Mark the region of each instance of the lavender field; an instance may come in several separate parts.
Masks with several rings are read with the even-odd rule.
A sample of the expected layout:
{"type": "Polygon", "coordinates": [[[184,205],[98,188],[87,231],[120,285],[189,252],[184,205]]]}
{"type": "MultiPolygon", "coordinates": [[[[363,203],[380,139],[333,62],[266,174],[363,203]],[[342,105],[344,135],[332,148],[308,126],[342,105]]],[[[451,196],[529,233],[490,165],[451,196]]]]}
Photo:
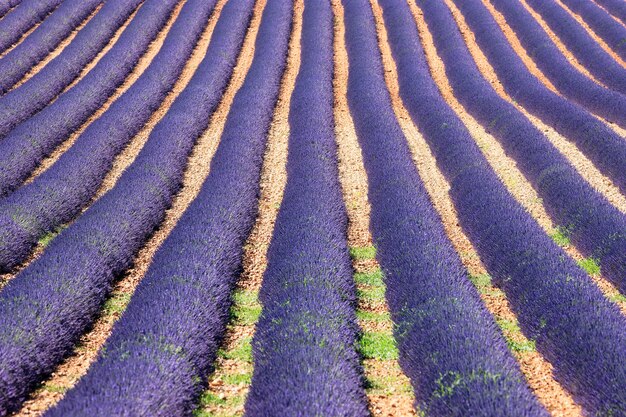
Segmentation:
{"type": "Polygon", "coordinates": [[[0,417],[125,416],[263,417],[534,416],[626,417],[626,4],[621,0],[0,0],[0,417]]]}

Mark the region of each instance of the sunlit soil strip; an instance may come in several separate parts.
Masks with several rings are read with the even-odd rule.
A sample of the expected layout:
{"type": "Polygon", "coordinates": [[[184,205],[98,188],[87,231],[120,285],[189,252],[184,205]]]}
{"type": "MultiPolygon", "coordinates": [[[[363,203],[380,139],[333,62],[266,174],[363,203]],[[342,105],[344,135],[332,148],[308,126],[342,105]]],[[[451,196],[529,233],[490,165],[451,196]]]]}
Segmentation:
{"type": "Polygon", "coordinates": [[[340,179],[349,220],[348,233],[348,241],[355,274],[358,298],[357,315],[358,321],[363,333],[359,341],[359,350],[363,359],[363,365],[369,408],[373,416],[404,416],[415,415],[413,408],[414,399],[413,392],[409,379],[404,375],[398,363],[398,352],[393,335],[393,327],[385,297],[385,286],[382,273],[375,257],[376,252],[369,229],[370,207],[367,196],[368,185],[359,145],[347,102],[348,59],[344,41],[345,29],[343,22],[343,8],[339,0],[332,0],[335,17],[334,27],[335,71],[334,83],[335,95],[335,131],[338,144],[338,154],[340,179]]]}
{"type": "MultiPolygon", "coordinates": [[[[494,286],[474,247],[461,228],[457,213],[448,194],[450,187],[445,178],[438,168],[428,145],[415,128],[402,120],[410,120],[408,113],[403,107],[398,93],[397,72],[388,44],[381,43],[388,84],[392,99],[403,128],[414,130],[414,134],[406,134],[415,163],[435,208],[441,217],[447,234],[466,268],[484,303],[500,327],[510,349],[517,359],[521,369],[531,388],[541,403],[556,417],[581,416],[582,411],[569,394],[553,377],[553,367],[537,352],[533,341],[525,337],[503,291],[494,286]]],[[[417,24],[431,73],[444,98],[462,120],[500,178],[518,201],[527,203],[524,207],[533,214],[543,210],[533,190],[522,189],[518,186],[523,180],[522,174],[514,168],[514,162],[507,159],[498,143],[484,131],[476,121],[468,114],[454,97],[446,77],[443,63],[438,56],[430,33],[422,17],[422,13],[413,2],[409,0],[410,7],[417,24]]]]}
{"type": "Polygon", "coordinates": [[[43,59],[29,70],[18,83],[15,84],[11,89],[15,88],[27,81],[31,78],[47,65],[51,61],[59,55],[73,40],[77,35],[79,31],[83,29],[96,14],[100,11],[104,4],[105,3],[101,3],[76,27],[68,37],[63,40],[43,59]]]}
{"type": "MultiPolygon", "coordinates": [[[[256,37],[260,15],[259,7],[256,7],[252,21],[246,37],[229,85],[206,131],[199,138],[188,161],[183,180],[183,186],[174,199],[171,207],[167,211],[163,222],[135,258],[133,267],[126,272],[114,285],[113,289],[105,304],[100,316],[90,331],[83,336],[73,352],[42,385],[25,404],[21,411],[15,416],[38,416],[61,399],[64,392],[71,388],[86,372],[109,335],[113,325],[124,311],[137,285],[144,275],[155,253],[174,227],[185,210],[197,195],[210,169],[210,163],[219,143],[229,109],[236,93],[242,85],[251,63],[253,54],[247,52],[253,49],[253,43],[256,37]]],[[[211,15],[210,24],[213,28],[219,16],[219,11],[211,15]]]]}
{"type": "MultiPolygon", "coordinates": [[[[506,22],[505,17],[493,6],[489,0],[481,0],[492,15],[510,44],[522,61],[526,67],[541,83],[552,91],[560,95],[560,93],[537,66],[521,43],[517,35],[506,22]]],[[[594,77],[577,59],[561,41],[545,22],[542,17],[526,4],[524,0],[520,0],[521,3],[539,24],[547,34],[568,61],[581,73],[598,84],[606,87],[602,82],[594,77]]],[[[622,128],[615,123],[607,121],[601,117],[595,116],[621,136],[626,138],[626,129],[622,128]]],[[[469,28],[467,33],[462,32],[463,36],[467,39],[469,34],[473,43],[475,43],[473,34],[469,28]]],[[[499,94],[502,90],[501,85],[498,80],[494,86],[499,94]]],[[[491,73],[489,80],[496,78],[495,73],[491,73]]]]}
{"type": "MultiPolygon", "coordinates": [[[[612,283],[602,276],[596,261],[590,258],[585,258],[569,241],[558,226],[554,224],[543,207],[541,199],[519,170],[514,160],[508,157],[495,138],[488,134],[484,130],[468,113],[463,122],[474,124],[481,134],[474,137],[489,161],[514,197],[529,211],[542,227],[586,271],[608,299],[617,304],[622,312],[626,315],[626,300],[612,283]]],[[[467,46],[482,75],[488,80],[500,96],[517,107],[548,139],[568,160],[572,164],[579,174],[623,213],[626,213],[626,198],[612,182],[609,178],[600,173],[595,167],[577,148],[574,144],[568,141],[551,128],[529,113],[508,96],[497,80],[495,72],[473,38],[473,33],[467,25],[462,14],[451,1],[446,1],[465,40],[467,46]]],[[[444,76],[442,80],[437,80],[439,87],[449,91],[450,100],[446,95],[447,102],[455,101],[453,109],[464,112],[461,104],[454,99],[452,90],[444,76]]],[[[441,62],[440,71],[444,72],[444,64],[441,62]]]]}
{"type": "Polygon", "coordinates": [[[172,26],[176,20],[185,2],[186,1],[180,1],[172,12],[166,24],[159,32],[154,40],[139,60],[133,69],[123,82],[98,110],[91,115],[87,120],[47,157],[43,160],[37,168],[25,182],[26,185],[31,182],[45,171],[58,160],[63,153],[68,150],[91,123],[97,119],[127,90],[132,86],[148,67],[161,48],[172,26]]]}
{"type": "MultiPolygon", "coordinates": [[[[231,316],[226,335],[218,354],[215,370],[209,377],[209,387],[201,397],[200,404],[194,415],[203,417],[214,416],[239,416],[243,414],[245,399],[250,386],[253,369],[251,342],[261,310],[258,295],[267,263],[267,254],[279,208],[282,201],[287,176],[286,167],[288,149],[289,129],[288,119],[291,97],[300,65],[300,45],[302,24],[303,0],[295,0],[293,22],[286,68],[281,80],[281,87],[268,137],[261,174],[260,185],[259,212],[251,233],[244,247],[243,270],[232,298],[231,316]]],[[[266,4],[264,0],[257,4],[260,17],[262,7],[266,4]]]]}
{"type": "Polygon", "coordinates": [[[581,16],[574,12],[565,4],[559,0],[553,0],[573,17],[577,21],[579,25],[583,27],[588,34],[592,37],[595,42],[599,44],[602,49],[606,52],[616,61],[623,67],[626,68],[626,62],[617,54],[613,50],[601,37],[597,35],[593,29],[587,24],[581,16]]]}

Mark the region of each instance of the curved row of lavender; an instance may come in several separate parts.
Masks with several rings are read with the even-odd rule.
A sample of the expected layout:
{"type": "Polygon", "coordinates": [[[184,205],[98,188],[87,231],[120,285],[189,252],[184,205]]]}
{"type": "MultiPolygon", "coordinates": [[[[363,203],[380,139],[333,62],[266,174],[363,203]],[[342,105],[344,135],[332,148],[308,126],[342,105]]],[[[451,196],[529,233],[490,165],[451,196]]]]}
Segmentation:
{"type": "MultiPolygon", "coordinates": [[[[136,8],[143,0],[107,0],[101,10],[91,19],[66,48],[40,71],[23,84],[0,97],[0,138],[4,137],[17,125],[43,108],[56,97],[74,80],[80,75],[83,69],[105,46],[136,8]]],[[[24,141],[35,141],[37,136],[29,135],[24,141]]]]}
{"type": "MultiPolygon", "coordinates": [[[[606,85],[623,94],[626,94],[626,86],[623,81],[625,69],[608,54],[580,24],[577,20],[559,5],[550,1],[527,0],[530,7],[535,10],[569,50],[595,76],[606,85]]],[[[530,13],[518,2],[512,2],[507,6],[516,10],[513,12],[509,11],[506,18],[513,22],[523,16],[512,17],[511,12],[525,16],[530,13]]],[[[503,1],[495,1],[496,8],[504,8],[503,1]]],[[[539,24],[531,17],[533,27],[539,24]]],[[[527,16],[523,18],[530,24],[527,16]]],[[[552,41],[547,42],[552,46],[552,41]]],[[[519,33],[520,29],[514,29],[519,33]]]]}
{"type": "Polygon", "coordinates": [[[180,188],[187,160],[197,139],[206,128],[232,73],[244,35],[233,25],[234,32],[227,30],[216,32],[211,41],[206,56],[190,82],[152,132],[147,142],[135,160],[122,175],[113,188],[95,203],[75,222],[50,243],[43,254],[9,282],[0,293],[0,315],[2,322],[0,329],[0,416],[18,407],[29,391],[57,365],[73,348],[81,335],[95,319],[113,281],[132,264],[134,256],[162,220],[175,194],[180,188]]]}
{"type": "MultiPolygon", "coordinates": [[[[569,236],[584,255],[598,260],[605,276],[613,281],[622,291],[626,291],[626,216],[608,202],[606,198],[588,184],[569,162],[528,119],[511,104],[499,96],[482,76],[476,66],[448,9],[441,6],[434,15],[439,23],[433,25],[433,32],[439,52],[446,65],[446,73],[458,99],[465,107],[502,145],[509,156],[516,160],[518,166],[543,200],[549,215],[569,236]]],[[[504,48],[496,48],[497,43],[485,30],[476,32],[476,38],[489,53],[490,59],[495,56],[496,71],[508,91],[519,93],[515,98],[521,102],[531,100],[538,102],[540,96],[534,97],[531,90],[539,91],[544,87],[528,73],[512,74],[515,63],[510,60],[515,58],[495,54],[504,48]]],[[[458,3],[472,28],[489,27],[486,17],[482,12],[488,13],[481,1],[465,0],[458,3]]],[[[626,140],[616,135],[617,149],[605,148],[605,154],[613,153],[611,157],[617,170],[626,181],[626,140]],[[620,154],[623,149],[625,157],[620,160],[612,157],[620,154]]],[[[589,136],[592,128],[587,125],[580,126],[575,119],[572,124],[586,141],[583,148],[601,148],[601,143],[607,143],[606,137],[589,136]]],[[[552,108],[552,114],[558,112],[559,108],[552,108]]]]}
{"type": "Polygon", "coordinates": [[[622,23],[626,24],[626,3],[622,0],[592,0],[601,6],[611,14],[621,21],[622,23]]]}
{"type": "Polygon", "coordinates": [[[62,0],[25,0],[16,7],[13,11],[0,21],[0,52],[3,52],[13,45],[30,29],[35,25],[45,19],[51,11],[58,7],[62,0]]]}
{"type": "MultiPolygon", "coordinates": [[[[0,271],[10,270],[24,261],[42,235],[55,229],[74,218],[93,197],[113,164],[114,160],[159,106],[177,80],[193,50],[204,28],[216,0],[188,0],[168,34],[160,50],[148,67],[135,82],[101,117],[94,121],[67,151],[58,160],[31,183],[25,185],[0,201],[0,271]]],[[[49,120],[54,120],[59,115],[51,114],[49,120]]],[[[49,106],[51,110],[60,100],[49,106]]],[[[30,148],[37,152],[42,148],[30,148]]],[[[80,110],[80,103],[75,107],[80,110]]],[[[37,167],[33,162],[30,167],[37,167]]]]}
{"type": "Polygon", "coordinates": [[[69,0],[63,2],[49,17],[45,19],[37,29],[12,50],[0,59],[0,91],[6,91],[18,82],[35,65],[43,59],[81,24],[95,9],[103,0],[69,0]]]}
{"type": "Polygon", "coordinates": [[[626,27],[616,21],[604,10],[590,0],[561,0],[571,11],[579,15],[599,37],[605,41],[610,48],[618,54],[621,58],[626,59],[626,27]]]}
{"type": "MultiPolygon", "coordinates": [[[[154,260],[97,360],[86,375],[47,416],[131,416],[140,415],[163,416],[191,416],[195,402],[215,359],[227,323],[231,293],[242,267],[243,246],[255,220],[261,168],[268,133],[286,59],[291,24],[292,4],[283,0],[270,0],[266,5],[256,43],[255,54],[249,74],[234,99],[219,146],[211,162],[211,170],[199,193],[156,254],[154,260]]],[[[234,26],[244,29],[254,4],[252,0],[231,0],[226,5],[215,32],[220,34],[234,26]]]]}
{"type": "Polygon", "coordinates": [[[133,70],[154,39],[166,24],[179,0],[147,0],[113,47],[109,50],[89,73],[70,89],[62,94],[51,104],[18,125],[0,141],[0,165],[4,167],[0,174],[0,196],[5,196],[20,186],[37,167],[39,163],[86,121],[93,113],[99,109],[124,81],[133,70]]]}
{"type": "MultiPolygon", "coordinates": [[[[450,184],[450,194],[461,223],[496,282],[505,291],[526,335],[535,341],[540,352],[552,362],[559,378],[591,414],[612,408],[616,410],[624,406],[622,390],[618,387],[626,382],[625,364],[622,359],[626,354],[626,321],[617,308],[607,300],[584,272],[552,240],[513,197],[496,175],[463,123],[442,97],[430,74],[416,25],[406,4],[390,0],[381,0],[391,48],[397,65],[401,96],[410,114],[432,150],[438,165],[450,184]]],[[[423,6],[424,17],[434,26],[445,27],[445,21],[433,17],[441,8],[423,6]]],[[[452,36],[443,37],[443,29],[435,44],[456,47],[452,36]]]]}
{"type": "Polygon", "coordinates": [[[349,58],[348,100],[361,148],[368,177],[372,232],[378,251],[378,258],[385,275],[388,302],[395,327],[394,331],[400,352],[400,365],[413,384],[418,408],[430,415],[463,416],[548,416],[533,396],[494,321],[483,305],[460,260],[446,236],[440,219],[431,203],[413,162],[406,140],[392,110],[390,97],[385,83],[372,12],[368,0],[344,0],[347,50],[349,58]]]}
{"type": "MultiPolygon", "coordinates": [[[[574,68],[560,51],[541,26],[519,1],[491,0],[493,6],[503,14],[507,23],[514,30],[525,49],[543,72],[557,88],[569,97],[585,106],[585,100],[576,99],[577,89],[585,88],[589,93],[589,97],[599,97],[595,100],[591,100],[592,104],[602,103],[603,97],[609,96],[603,88],[574,68]]],[[[621,94],[615,93],[622,100],[626,99],[622,94],[626,94],[626,70],[598,45],[574,19],[570,17],[571,22],[566,19],[559,19],[559,23],[568,34],[568,49],[572,51],[580,62],[603,84],[621,94]]],[[[625,113],[622,109],[621,118],[626,118],[625,113]]],[[[587,107],[593,111],[592,107],[587,107]]]]}
{"type": "Polygon", "coordinates": [[[477,42],[493,67],[507,93],[531,113],[535,115],[576,145],[595,165],[600,171],[613,180],[623,193],[626,193],[626,140],[601,121],[578,105],[573,103],[551,91],[530,73],[520,58],[513,49],[490,13],[480,0],[459,1],[455,0],[456,5],[461,11],[474,34],[477,42]]]}
{"type": "Polygon", "coordinates": [[[304,6],[301,46],[301,63],[291,101],[289,117],[290,130],[287,169],[287,181],[268,253],[268,263],[260,293],[263,310],[256,327],[253,343],[254,373],[245,408],[245,416],[369,416],[357,352],[356,293],[346,239],[347,229],[347,215],[343,202],[338,176],[333,114],[333,15],[330,0],[306,0],[304,6]]]}
{"type": "Polygon", "coordinates": [[[5,15],[22,2],[22,0],[0,0],[0,18],[4,17],[5,15]]]}

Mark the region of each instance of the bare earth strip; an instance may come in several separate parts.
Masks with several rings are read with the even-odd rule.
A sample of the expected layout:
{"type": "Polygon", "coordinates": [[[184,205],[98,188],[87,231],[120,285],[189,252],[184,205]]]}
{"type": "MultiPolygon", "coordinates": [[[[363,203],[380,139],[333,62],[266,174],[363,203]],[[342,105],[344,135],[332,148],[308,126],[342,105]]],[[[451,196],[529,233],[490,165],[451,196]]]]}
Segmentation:
{"type": "Polygon", "coordinates": [[[351,248],[358,294],[358,308],[357,315],[363,334],[361,341],[361,353],[364,357],[363,364],[369,408],[373,416],[403,416],[416,415],[413,409],[414,397],[410,381],[402,371],[397,360],[397,352],[392,332],[393,323],[389,317],[389,310],[384,297],[384,284],[380,281],[380,266],[376,261],[369,229],[370,215],[370,206],[367,195],[368,183],[360,148],[347,101],[347,87],[349,66],[345,42],[345,31],[342,6],[339,0],[332,0],[335,17],[334,29],[335,71],[334,81],[335,97],[335,128],[338,150],[340,180],[348,215],[348,242],[351,248]],[[371,348],[366,342],[371,339],[372,343],[371,348]],[[362,282],[358,277],[365,278],[362,282]]]}
{"type": "Polygon", "coordinates": [[[63,153],[69,149],[90,124],[101,116],[112,104],[116,100],[125,92],[129,89],[148,67],[161,48],[169,31],[176,20],[185,1],[181,1],[174,9],[167,23],[150,44],[146,52],[142,55],[137,64],[123,82],[98,110],[92,114],[85,123],[84,123],[74,132],[46,158],[41,163],[38,167],[25,182],[27,184],[31,182],[45,171],[57,161],[63,153]]]}
{"type": "MultiPolygon", "coordinates": [[[[252,54],[245,53],[251,49],[258,30],[258,11],[255,11],[255,16],[249,29],[229,85],[218,107],[212,117],[208,128],[198,140],[188,161],[183,180],[183,186],[175,198],[171,208],[167,210],[165,220],[148,241],[135,258],[134,265],[116,282],[99,318],[89,332],[85,334],[73,352],[42,385],[25,404],[23,408],[16,416],[38,416],[62,398],[64,392],[73,386],[86,372],[109,335],[114,324],[123,312],[133,292],[145,273],[156,251],[174,227],[185,210],[197,195],[210,169],[210,163],[219,143],[226,119],[235,94],[241,86],[251,63],[252,54]]],[[[214,13],[211,17],[209,26],[213,27],[220,13],[214,13]]]]}
{"type": "Polygon", "coordinates": [[[302,27],[303,0],[296,0],[294,4],[292,28],[285,71],[282,77],[280,90],[267,140],[260,181],[259,211],[251,233],[244,246],[243,261],[243,270],[236,288],[231,309],[231,319],[216,362],[215,370],[209,377],[209,386],[201,398],[201,404],[195,416],[241,416],[244,411],[245,398],[249,390],[253,369],[251,343],[257,321],[261,311],[258,295],[267,263],[267,254],[279,208],[282,201],[287,178],[286,168],[290,128],[288,120],[291,98],[300,66],[300,47],[302,27]]]}
{"type": "Polygon", "coordinates": [[[78,32],[84,28],[87,23],[100,11],[104,4],[103,2],[95,8],[93,12],[82,21],[72,32],[68,37],[63,40],[42,60],[30,69],[19,82],[14,85],[11,89],[15,88],[27,81],[31,78],[47,65],[51,61],[59,55],[73,40],[77,36],[78,32]]]}
{"type": "MultiPolygon", "coordinates": [[[[553,377],[553,367],[534,348],[533,343],[524,336],[519,329],[516,317],[511,309],[505,294],[491,283],[486,270],[473,246],[460,227],[458,217],[448,194],[449,185],[439,170],[427,144],[419,135],[409,135],[409,144],[417,166],[436,209],[442,218],[447,233],[465,265],[469,270],[487,308],[494,316],[501,328],[531,388],[542,404],[555,416],[582,416],[582,411],[569,394],[553,377]]],[[[412,3],[411,9],[416,21],[431,73],[442,95],[461,119],[500,178],[518,201],[526,202],[525,207],[535,217],[544,211],[531,187],[518,187],[525,182],[522,175],[515,167],[514,162],[509,159],[495,139],[486,133],[479,124],[465,110],[454,96],[445,74],[445,67],[436,50],[430,33],[423,18],[422,12],[412,3]]],[[[390,62],[386,67],[391,70],[393,76],[389,78],[395,81],[391,89],[394,102],[402,105],[398,93],[396,70],[390,53],[385,61],[390,62]]],[[[547,219],[545,212],[540,218],[547,219]]]]}
{"type": "MultiPolygon", "coordinates": [[[[568,160],[582,177],[603,195],[621,211],[626,213],[626,198],[612,182],[609,178],[600,173],[590,161],[579,151],[575,145],[564,138],[553,129],[543,123],[537,118],[531,115],[508,96],[500,84],[496,82],[495,72],[475,41],[473,33],[467,25],[462,14],[451,1],[446,1],[463,35],[467,46],[481,74],[490,81],[496,92],[504,99],[516,106],[546,137],[568,160]]],[[[485,154],[492,148],[497,150],[491,157],[487,156],[489,161],[508,188],[521,204],[528,210],[544,229],[547,234],[554,235],[556,227],[542,205],[541,199],[519,170],[514,160],[506,156],[503,150],[495,138],[485,132],[483,138],[488,141],[486,146],[480,146],[485,154]],[[509,167],[509,173],[501,175],[495,163],[497,160],[501,161],[500,167],[509,167]],[[510,176],[513,175],[514,180],[507,180],[510,176]]],[[[622,312],[626,315],[626,300],[619,296],[619,292],[615,286],[599,274],[589,274],[593,280],[603,292],[607,298],[618,304],[622,312]]],[[[581,264],[585,259],[579,251],[568,243],[564,248],[570,256],[581,264]]],[[[448,84],[447,88],[453,96],[452,88],[448,84]]],[[[441,83],[447,83],[446,79],[441,83]]],[[[473,119],[473,123],[479,124],[473,119]]]]}

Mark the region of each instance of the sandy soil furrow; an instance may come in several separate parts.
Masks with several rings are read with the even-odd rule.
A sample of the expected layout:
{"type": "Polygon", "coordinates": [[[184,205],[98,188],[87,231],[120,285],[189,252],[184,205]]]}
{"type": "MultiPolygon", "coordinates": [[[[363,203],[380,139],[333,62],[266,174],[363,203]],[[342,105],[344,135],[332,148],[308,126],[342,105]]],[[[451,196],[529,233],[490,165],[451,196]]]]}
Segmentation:
{"type": "Polygon", "coordinates": [[[169,31],[176,20],[186,0],[181,0],[173,10],[166,24],[159,32],[156,37],[150,44],[148,48],[140,58],[136,65],[124,81],[106,101],[101,107],[97,110],[75,131],[48,156],[44,159],[25,182],[26,185],[44,172],[58,160],[63,153],[69,149],[90,124],[104,114],[112,104],[116,100],[127,90],[132,86],[143,73],[150,64],[161,48],[169,31]]]}
{"type": "Polygon", "coordinates": [[[606,52],[617,62],[623,67],[626,68],[626,62],[616,53],[613,50],[601,37],[597,35],[593,29],[587,24],[581,16],[574,12],[565,4],[559,0],[553,0],[573,17],[577,21],[594,40],[606,52]]]}
{"type": "Polygon", "coordinates": [[[13,89],[26,82],[45,67],[48,63],[58,56],[73,40],[77,35],[101,9],[105,3],[100,3],[89,15],[63,40],[43,59],[31,68],[11,89],[13,89]]]}
{"type": "MultiPolygon", "coordinates": [[[[42,385],[25,404],[21,411],[16,416],[31,416],[40,415],[48,408],[60,400],[66,390],[72,387],[86,372],[109,335],[114,324],[121,315],[136,287],[144,275],[156,251],[170,233],[185,210],[197,195],[210,169],[210,163],[219,143],[229,109],[232,103],[234,96],[241,86],[251,64],[253,45],[258,29],[259,11],[255,9],[255,15],[247,34],[229,85],[218,107],[212,117],[208,128],[198,140],[188,161],[183,180],[183,186],[174,199],[172,206],[166,212],[165,220],[146,243],[135,258],[133,267],[126,272],[115,284],[101,315],[90,331],[85,334],[73,352],[42,385]]],[[[213,13],[208,26],[214,27],[215,21],[220,13],[213,13]]]]}
{"type": "MultiPolygon", "coordinates": [[[[371,209],[368,199],[368,182],[362,158],[361,150],[347,101],[347,88],[349,68],[347,51],[345,44],[345,32],[343,10],[340,0],[332,0],[335,17],[334,29],[335,71],[334,79],[335,99],[334,111],[335,115],[335,131],[338,148],[338,153],[340,180],[348,215],[348,245],[353,248],[363,248],[372,246],[372,238],[369,227],[371,209]]],[[[409,379],[403,373],[396,359],[375,359],[363,359],[364,376],[370,388],[377,385],[373,381],[386,381],[384,392],[369,388],[366,392],[369,403],[369,408],[373,416],[404,416],[415,415],[413,408],[414,397],[409,379]]],[[[362,312],[389,315],[389,310],[385,301],[367,301],[359,298],[358,308],[362,312]]],[[[383,324],[359,319],[359,324],[364,333],[390,332],[392,323],[389,318],[383,324]]],[[[380,268],[376,260],[353,257],[353,266],[356,273],[370,273],[380,268]]],[[[361,285],[357,284],[357,289],[362,290],[361,285]]]]}
{"type": "MultiPolygon", "coordinates": [[[[507,157],[498,142],[486,132],[479,123],[468,114],[454,96],[445,74],[445,67],[436,50],[430,33],[419,9],[411,3],[411,9],[416,21],[432,76],[439,88],[442,95],[464,123],[498,176],[512,193],[534,217],[545,224],[548,218],[535,192],[528,185],[520,172],[515,167],[515,163],[507,157]]],[[[449,185],[439,170],[427,144],[419,135],[410,135],[409,145],[414,155],[414,159],[435,207],[442,218],[447,233],[465,265],[473,276],[484,276],[487,272],[472,244],[462,230],[456,212],[448,195],[449,185]]],[[[582,416],[582,411],[569,394],[553,377],[553,367],[535,349],[522,351],[514,351],[521,368],[530,386],[542,404],[555,416],[582,416]]],[[[498,321],[518,322],[503,292],[489,283],[480,294],[487,308],[498,321]]],[[[522,345],[527,345],[529,341],[520,331],[505,332],[505,336],[522,345]]],[[[395,102],[401,104],[401,99],[397,96],[397,84],[390,89],[395,102]]],[[[389,54],[390,69],[393,75],[391,79],[397,80],[396,71],[389,54]]]]}
{"type": "MultiPolygon", "coordinates": [[[[259,211],[251,233],[244,246],[243,263],[243,270],[238,282],[236,291],[244,292],[254,299],[254,303],[258,306],[258,295],[267,263],[267,253],[271,240],[278,211],[282,200],[287,178],[286,168],[290,128],[288,120],[291,98],[300,66],[303,0],[295,0],[294,4],[292,33],[290,37],[286,68],[281,80],[281,85],[266,145],[260,181],[259,211]]],[[[244,345],[248,346],[254,334],[256,323],[256,316],[252,322],[242,322],[234,319],[230,322],[221,348],[227,355],[217,357],[215,371],[209,376],[209,385],[204,397],[220,399],[224,401],[209,402],[202,404],[202,411],[215,415],[239,416],[243,414],[245,398],[248,392],[253,369],[251,357],[243,358],[230,354],[244,345]]]]}
{"type": "MultiPolygon", "coordinates": [[[[451,1],[446,0],[464,38],[467,46],[483,77],[489,80],[495,91],[504,99],[517,107],[544,135],[568,160],[574,167],[580,175],[622,212],[626,213],[626,198],[613,183],[610,179],[598,171],[593,164],[579,151],[577,147],[559,134],[552,128],[544,124],[536,117],[530,114],[522,107],[508,96],[497,79],[493,68],[475,41],[473,33],[467,25],[463,16],[451,1]]],[[[554,233],[556,226],[543,207],[541,199],[523,175],[517,168],[516,162],[507,156],[495,138],[485,132],[481,137],[486,143],[479,145],[486,155],[492,147],[495,151],[488,159],[509,190],[516,198],[535,218],[548,234],[554,233]],[[508,167],[510,171],[506,174],[496,166],[508,167]]],[[[600,275],[592,275],[591,278],[607,297],[617,303],[623,313],[626,314],[626,303],[618,297],[620,291],[609,281],[600,275]]],[[[580,262],[585,258],[574,246],[568,245],[564,247],[569,256],[580,262]]],[[[474,123],[479,123],[472,119],[474,123]]],[[[479,139],[475,138],[480,144],[479,139]]]]}

